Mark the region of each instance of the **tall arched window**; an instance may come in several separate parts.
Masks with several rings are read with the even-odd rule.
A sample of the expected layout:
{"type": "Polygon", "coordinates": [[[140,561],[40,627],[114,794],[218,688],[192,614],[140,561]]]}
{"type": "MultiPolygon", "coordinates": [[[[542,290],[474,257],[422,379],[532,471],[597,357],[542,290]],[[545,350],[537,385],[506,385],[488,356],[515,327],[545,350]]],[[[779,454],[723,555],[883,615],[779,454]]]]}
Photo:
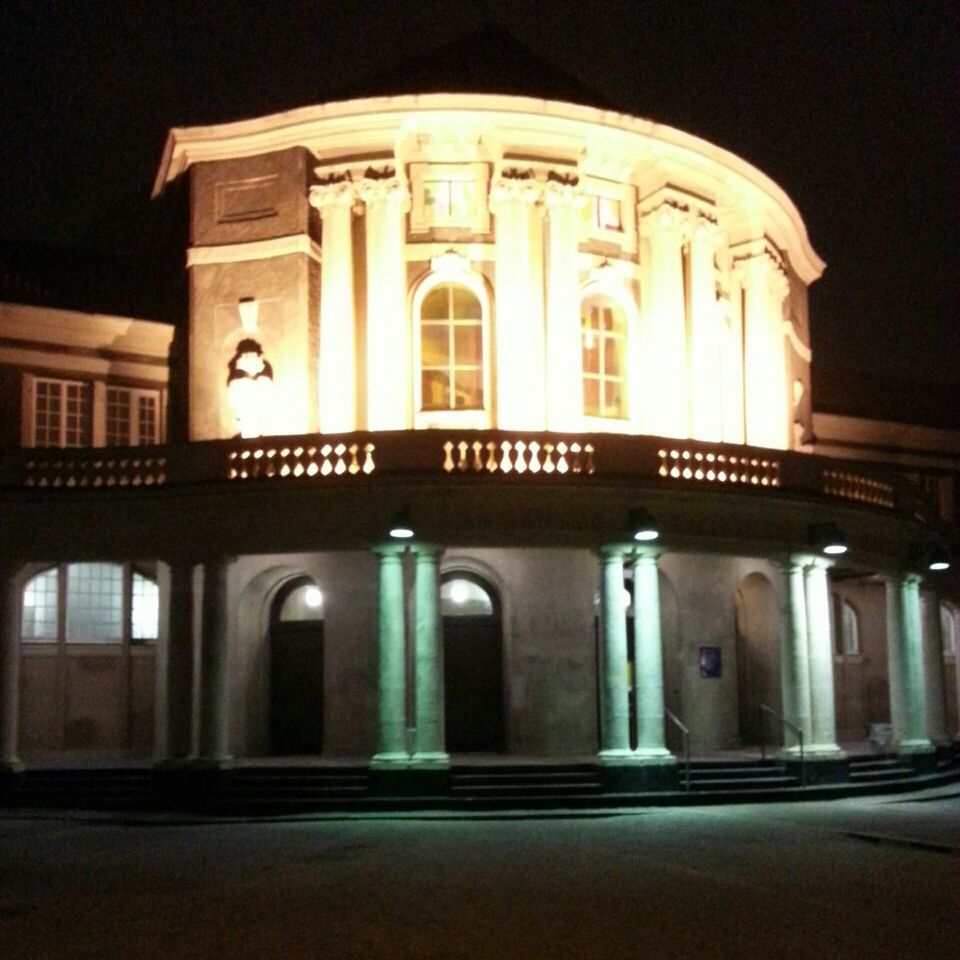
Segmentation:
{"type": "Polygon", "coordinates": [[[610,298],[600,295],[586,297],[581,306],[583,411],[586,416],[623,419],[627,417],[626,374],[627,363],[626,346],[627,319],[622,309],[610,298]]]}
{"type": "Polygon", "coordinates": [[[483,309],[480,299],[468,286],[452,282],[435,285],[421,300],[419,312],[420,377],[420,409],[424,411],[482,410],[484,405],[483,337],[483,309]]]}
{"type": "Polygon", "coordinates": [[[941,636],[943,653],[945,657],[953,657],[957,655],[958,649],[958,634],[960,630],[958,626],[958,615],[956,610],[953,606],[942,602],[940,606],[941,636]]]}
{"type": "Polygon", "coordinates": [[[859,656],[861,652],[860,643],[859,616],[854,605],[834,592],[833,597],[833,614],[834,644],[836,656],[859,656]]]}

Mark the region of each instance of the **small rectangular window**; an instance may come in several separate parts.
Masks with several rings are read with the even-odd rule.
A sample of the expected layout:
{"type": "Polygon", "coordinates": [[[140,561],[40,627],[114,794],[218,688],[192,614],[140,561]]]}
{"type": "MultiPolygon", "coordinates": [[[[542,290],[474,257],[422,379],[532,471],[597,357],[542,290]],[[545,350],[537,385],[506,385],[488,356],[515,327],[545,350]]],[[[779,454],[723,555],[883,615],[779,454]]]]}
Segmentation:
{"type": "Polygon", "coordinates": [[[105,438],[107,446],[131,446],[155,444],[159,441],[159,393],[155,391],[110,386],[106,392],[106,425],[105,438]]]}
{"type": "Polygon", "coordinates": [[[91,388],[89,383],[43,378],[35,378],[33,382],[33,446],[38,447],[80,447],[89,446],[91,442],[91,388]]]}

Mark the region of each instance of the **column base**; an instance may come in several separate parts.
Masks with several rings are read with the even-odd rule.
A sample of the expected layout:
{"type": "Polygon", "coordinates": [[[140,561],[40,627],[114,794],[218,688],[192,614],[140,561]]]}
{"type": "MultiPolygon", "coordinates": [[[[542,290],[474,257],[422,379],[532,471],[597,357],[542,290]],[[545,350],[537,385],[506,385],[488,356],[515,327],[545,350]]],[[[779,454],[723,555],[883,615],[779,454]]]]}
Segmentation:
{"type": "Polygon", "coordinates": [[[391,752],[381,752],[374,755],[370,762],[369,766],[370,770],[391,770],[406,769],[409,765],[411,759],[411,755],[404,751],[395,751],[391,752]]]}
{"type": "Polygon", "coordinates": [[[228,770],[236,765],[235,757],[230,756],[223,757],[202,757],[192,758],[185,762],[187,768],[196,770],[207,771],[228,770]]]}
{"type": "Polygon", "coordinates": [[[604,751],[599,755],[601,779],[605,792],[630,794],[635,793],[674,791],[679,789],[679,770],[677,760],[669,751],[604,751]]]}
{"type": "Polygon", "coordinates": [[[24,769],[24,764],[18,759],[11,759],[9,760],[0,760],[0,776],[5,775],[12,775],[22,773],[24,769]]]}
{"type": "Polygon", "coordinates": [[[450,765],[450,756],[445,752],[440,751],[432,752],[425,752],[415,752],[409,760],[409,769],[416,770],[429,770],[448,769],[450,765]]]}
{"type": "MultiPolygon", "coordinates": [[[[813,752],[805,749],[802,776],[804,786],[845,783],[849,780],[850,762],[845,753],[837,747],[815,748],[813,752]]],[[[787,750],[778,752],[777,758],[783,763],[786,773],[801,778],[801,768],[798,749],[795,754],[792,747],[787,750]]]]}
{"type": "Polygon", "coordinates": [[[897,743],[894,748],[897,755],[919,773],[937,771],[937,749],[929,740],[923,739],[907,740],[897,743]]]}

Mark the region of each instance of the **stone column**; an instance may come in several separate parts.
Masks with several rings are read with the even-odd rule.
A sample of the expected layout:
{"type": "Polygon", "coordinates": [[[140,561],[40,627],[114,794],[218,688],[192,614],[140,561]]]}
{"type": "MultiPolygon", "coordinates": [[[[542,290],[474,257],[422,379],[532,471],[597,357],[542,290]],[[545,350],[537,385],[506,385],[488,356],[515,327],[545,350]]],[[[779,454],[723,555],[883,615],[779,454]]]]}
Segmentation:
{"type": "Polygon", "coordinates": [[[645,353],[643,395],[644,427],[646,432],[659,436],[683,438],[689,435],[687,339],[682,247],[687,221],[686,212],[665,201],[641,215],[642,232],[649,245],[648,292],[644,299],[645,353]]]}
{"type": "MultiPolygon", "coordinates": [[[[810,681],[810,668],[808,654],[808,634],[803,564],[797,559],[792,558],[781,566],[780,606],[781,626],[781,680],[784,717],[802,731],[805,747],[812,743],[810,681]]],[[[792,757],[799,752],[798,745],[783,749],[783,756],[792,757]]],[[[793,735],[788,732],[786,736],[789,743],[793,735]]]]}
{"type": "Polygon", "coordinates": [[[365,204],[366,224],[366,264],[367,286],[366,322],[367,372],[367,430],[407,429],[412,425],[411,334],[407,318],[404,216],[409,207],[409,194],[403,182],[391,172],[380,178],[366,178],[360,184],[359,193],[365,204]]]}
{"type": "Polygon", "coordinates": [[[385,767],[406,766],[409,760],[406,745],[406,694],[405,619],[402,556],[405,547],[386,543],[374,550],[380,559],[378,607],[378,746],[371,767],[385,767]]]}
{"type": "Polygon", "coordinates": [[[718,442],[722,440],[723,424],[723,409],[722,394],[723,374],[721,361],[722,345],[720,336],[714,258],[719,239],[719,233],[715,222],[701,214],[697,218],[692,230],[689,243],[690,322],[690,436],[698,440],[718,442]]]}
{"type": "Polygon", "coordinates": [[[637,695],[637,758],[647,761],[673,762],[672,754],[665,748],[665,735],[663,665],[657,560],[654,554],[638,552],[634,561],[633,602],[635,647],[634,666],[634,683],[637,695]]]}
{"type": "Polygon", "coordinates": [[[747,252],[735,260],[735,270],[744,290],[744,361],[746,441],[749,445],[787,450],[790,445],[790,426],[786,358],[783,328],[782,306],[788,287],[779,256],[765,244],[750,244],[747,252]]]}
{"type": "Polygon", "coordinates": [[[804,574],[805,599],[811,719],[810,724],[810,745],[805,747],[807,754],[824,757],[843,756],[836,741],[833,663],[833,645],[830,616],[830,594],[826,562],[813,557],[804,574]]]}
{"type": "Polygon", "coordinates": [[[221,766],[230,762],[228,721],[229,711],[228,661],[229,649],[229,615],[227,583],[230,559],[218,558],[204,563],[203,569],[202,626],[200,694],[200,723],[199,760],[204,765],[221,766]]]}
{"type": "Polygon", "coordinates": [[[923,663],[926,715],[926,729],[928,738],[936,746],[946,746],[951,742],[946,730],[945,701],[945,684],[943,654],[943,642],[939,599],[935,593],[926,593],[921,598],[923,663]]]}
{"type": "Polygon", "coordinates": [[[310,204],[318,210],[322,223],[322,248],[319,347],[319,428],[321,433],[351,432],[357,429],[354,277],[352,239],[352,210],[356,197],[353,183],[348,178],[310,188],[310,204]]]}
{"type": "Polygon", "coordinates": [[[603,653],[601,664],[602,720],[600,761],[614,765],[630,761],[632,757],[629,732],[629,693],[626,620],[624,601],[623,547],[606,547],[601,552],[602,575],[601,586],[602,641],[603,653]]]}
{"type": "Polygon", "coordinates": [[[194,565],[188,562],[176,561],[169,565],[168,627],[166,672],[167,716],[166,759],[173,762],[185,760],[192,753],[194,646],[194,565]]]}
{"type": "Polygon", "coordinates": [[[547,263],[546,364],[547,430],[569,433],[580,428],[580,417],[583,411],[580,317],[580,296],[578,250],[579,206],[583,198],[575,182],[550,179],[544,187],[544,201],[547,212],[547,263]]]}
{"type": "Polygon", "coordinates": [[[20,647],[20,611],[22,599],[15,566],[3,564],[0,568],[0,774],[18,772],[23,769],[18,754],[20,647]]]}
{"type": "Polygon", "coordinates": [[[494,181],[490,191],[490,208],[495,216],[495,254],[497,305],[496,341],[497,373],[497,427],[508,430],[542,430],[545,426],[545,348],[543,318],[537,307],[539,300],[533,296],[534,285],[542,284],[542,277],[535,274],[531,252],[534,206],[541,194],[542,186],[531,177],[504,175],[494,181]]]}
{"type": "Polygon", "coordinates": [[[433,768],[449,766],[449,757],[445,750],[442,651],[442,638],[438,574],[437,566],[441,548],[432,545],[416,544],[415,551],[415,699],[416,737],[412,766],[433,768]]]}
{"type": "Polygon", "coordinates": [[[886,581],[887,640],[891,719],[893,730],[893,742],[899,754],[929,754],[934,749],[926,734],[926,712],[924,692],[923,659],[919,597],[919,577],[913,574],[893,574],[886,581]]]}

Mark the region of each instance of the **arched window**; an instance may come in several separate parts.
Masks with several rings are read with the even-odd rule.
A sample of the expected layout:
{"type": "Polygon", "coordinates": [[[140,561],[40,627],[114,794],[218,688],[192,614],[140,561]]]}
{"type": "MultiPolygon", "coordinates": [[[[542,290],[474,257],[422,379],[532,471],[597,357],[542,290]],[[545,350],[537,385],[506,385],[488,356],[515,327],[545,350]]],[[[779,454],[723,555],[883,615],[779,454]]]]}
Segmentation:
{"type": "Polygon", "coordinates": [[[109,563],[73,563],[51,568],[32,577],[24,587],[21,638],[26,643],[62,642],[71,643],[149,643],[157,640],[159,629],[159,590],[155,580],[127,566],[109,563]]]}
{"type": "Polygon", "coordinates": [[[437,284],[424,295],[419,308],[420,384],[420,410],[425,411],[459,411],[482,410],[484,405],[483,332],[483,306],[477,294],[464,284],[450,282],[437,284]]]}
{"type": "Polygon", "coordinates": [[[21,638],[27,642],[56,642],[58,630],[58,609],[59,577],[57,568],[51,568],[36,575],[27,582],[23,595],[23,611],[21,627],[21,638]]]}
{"type": "Polygon", "coordinates": [[[473,579],[454,576],[444,580],[441,586],[441,611],[443,616],[463,617],[468,616],[492,616],[495,612],[493,599],[480,583],[473,579]]]}
{"type": "Polygon", "coordinates": [[[957,612],[950,604],[942,603],[940,607],[941,633],[943,653],[945,657],[955,657],[958,649],[958,629],[957,612]]]}
{"type": "Polygon", "coordinates": [[[620,419],[627,417],[626,374],[626,318],[622,309],[610,298],[600,295],[591,295],[582,302],[581,309],[583,400],[583,411],[586,416],[620,419]]]}
{"type": "Polygon", "coordinates": [[[324,599],[322,591],[313,581],[307,578],[299,578],[278,596],[279,607],[276,612],[276,620],[281,623],[313,621],[322,621],[324,617],[324,599]]]}

